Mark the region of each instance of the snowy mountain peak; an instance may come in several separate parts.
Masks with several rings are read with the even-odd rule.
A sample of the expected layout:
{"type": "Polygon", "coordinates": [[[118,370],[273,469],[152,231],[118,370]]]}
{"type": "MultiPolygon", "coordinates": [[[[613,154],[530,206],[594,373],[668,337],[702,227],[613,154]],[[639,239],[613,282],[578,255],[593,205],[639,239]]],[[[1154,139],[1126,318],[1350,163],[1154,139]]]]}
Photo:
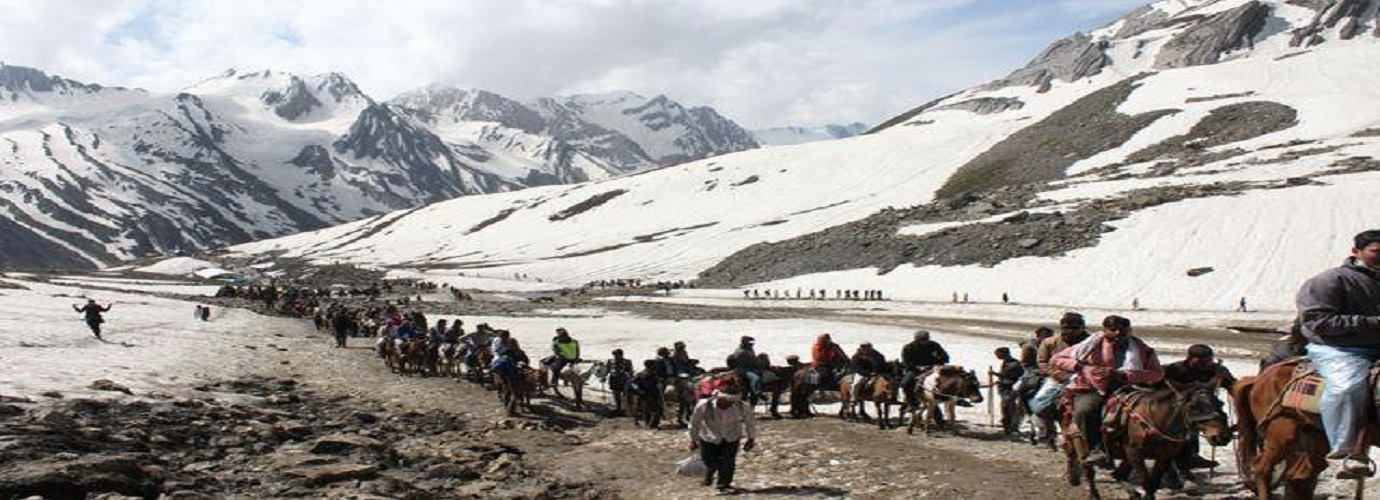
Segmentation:
{"type": "Polygon", "coordinates": [[[28,67],[8,65],[0,63],[0,102],[7,101],[13,102],[23,100],[42,102],[55,98],[98,94],[104,91],[123,92],[129,90],[119,87],[106,88],[100,85],[84,83],[49,74],[37,69],[28,67]]]}

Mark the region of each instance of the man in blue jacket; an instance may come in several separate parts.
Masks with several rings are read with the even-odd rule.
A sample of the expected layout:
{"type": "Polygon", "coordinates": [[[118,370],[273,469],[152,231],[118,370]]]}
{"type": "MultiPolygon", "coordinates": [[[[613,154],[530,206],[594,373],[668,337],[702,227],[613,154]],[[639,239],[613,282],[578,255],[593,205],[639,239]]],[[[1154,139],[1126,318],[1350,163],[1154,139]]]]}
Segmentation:
{"type": "Polygon", "coordinates": [[[1322,420],[1331,448],[1328,458],[1343,460],[1339,478],[1356,478],[1368,474],[1365,442],[1358,442],[1358,435],[1365,424],[1368,370],[1374,361],[1380,358],[1380,230],[1370,230],[1355,235],[1351,256],[1340,266],[1323,272],[1306,281],[1297,293],[1296,302],[1302,332],[1310,342],[1307,354],[1326,383],[1320,402],[1322,420]]]}

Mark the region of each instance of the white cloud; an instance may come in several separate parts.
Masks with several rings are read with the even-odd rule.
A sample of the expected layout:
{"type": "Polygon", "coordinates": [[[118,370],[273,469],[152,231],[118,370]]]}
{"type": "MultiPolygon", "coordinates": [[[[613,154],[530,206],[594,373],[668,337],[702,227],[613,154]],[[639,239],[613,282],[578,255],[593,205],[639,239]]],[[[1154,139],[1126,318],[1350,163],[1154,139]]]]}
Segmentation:
{"type": "Polygon", "coordinates": [[[95,83],[174,91],[232,67],[271,68],[302,72],[341,71],[357,81],[365,91],[380,99],[434,82],[479,87],[522,98],[571,92],[626,89],[648,94],[664,93],[689,105],[711,105],[747,126],[859,121],[874,123],[934,97],[1003,75],[1058,36],[1106,20],[1087,17],[1125,9],[1128,0],[1070,0],[1029,2],[1005,0],[761,0],[587,0],[547,1],[337,0],[330,2],[254,0],[213,0],[190,2],[170,0],[78,1],[0,0],[0,29],[7,34],[0,59],[95,83]]]}

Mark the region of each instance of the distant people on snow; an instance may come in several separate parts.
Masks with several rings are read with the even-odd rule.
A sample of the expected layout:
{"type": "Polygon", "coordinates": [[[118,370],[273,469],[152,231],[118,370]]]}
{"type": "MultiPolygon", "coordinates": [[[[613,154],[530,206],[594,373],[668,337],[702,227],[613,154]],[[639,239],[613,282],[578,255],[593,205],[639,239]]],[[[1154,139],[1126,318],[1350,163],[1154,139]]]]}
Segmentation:
{"type": "Polygon", "coordinates": [[[103,340],[101,334],[101,324],[105,322],[102,313],[110,311],[113,304],[108,304],[104,306],[99,306],[94,299],[89,299],[85,305],[80,307],[76,305],[72,306],[75,311],[84,315],[85,322],[91,331],[98,340],[103,340]]]}

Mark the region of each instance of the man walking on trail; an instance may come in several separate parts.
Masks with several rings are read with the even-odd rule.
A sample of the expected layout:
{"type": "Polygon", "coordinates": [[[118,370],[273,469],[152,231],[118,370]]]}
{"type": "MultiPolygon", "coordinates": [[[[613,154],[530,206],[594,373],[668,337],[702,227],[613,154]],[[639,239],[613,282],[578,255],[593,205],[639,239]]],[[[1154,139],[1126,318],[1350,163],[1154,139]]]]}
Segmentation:
{"type": "Polygon", "coordinates": [[[110,311],[112,305],[110,304],[103,306],[98,305],[94,299],[89,299],[87,303],[81,307],[74,305],[72,306],[75,311],[84,314],[86,324],[98,340],[103,340],[101,336],[101,324],[105,321],[101,313],[110,311]]]}
{"type": "Polygon", "coordinates": [[[717,473],[717,487],[720,492],[731,492],[740,442],[745,438],[740,449],[750,452],[755,446],[756,429],[752,410],[737,394],[721,390],[714,393],[712,397],[701,400],[692,412],[689,425],[691,443],[690,450],[699,450],[706,469],[703,485],[707,486],[714,485],[717,473]]]}
{"type": "Polygon", "coordinates": [[[1331,450],[1327,458],[1343,460],[1338,478],[1359,478],[1371,474],[1364,440],[1357,439],[1366,422],[1368,391],[1367,374],[1372,363],[1380,358],[1380,230],[1368,230],[1354,236],[1352,254],[1338,267],[1327,270],[1306,281],[1297,293],[1296,302],[1302,333],[1309,341],[1307,354],[1326,383],[1320,400],[1321,418],[1331,450]]]}

